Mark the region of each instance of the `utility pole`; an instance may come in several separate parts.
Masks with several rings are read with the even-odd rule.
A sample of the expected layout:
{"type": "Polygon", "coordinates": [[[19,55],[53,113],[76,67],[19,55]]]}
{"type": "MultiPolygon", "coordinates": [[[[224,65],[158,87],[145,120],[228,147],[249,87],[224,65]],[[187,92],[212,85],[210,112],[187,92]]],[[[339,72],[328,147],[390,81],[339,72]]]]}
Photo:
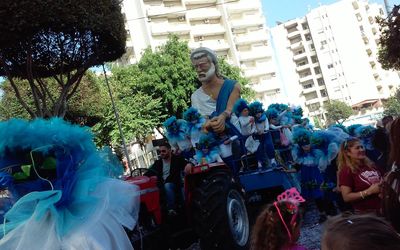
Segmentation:
{"type": "Polygon", "coordinates": [[[386,13],[388,16],[391,11],[388,3],[388,0],[384,0],[385,10],[386,8],[386,13]]]}

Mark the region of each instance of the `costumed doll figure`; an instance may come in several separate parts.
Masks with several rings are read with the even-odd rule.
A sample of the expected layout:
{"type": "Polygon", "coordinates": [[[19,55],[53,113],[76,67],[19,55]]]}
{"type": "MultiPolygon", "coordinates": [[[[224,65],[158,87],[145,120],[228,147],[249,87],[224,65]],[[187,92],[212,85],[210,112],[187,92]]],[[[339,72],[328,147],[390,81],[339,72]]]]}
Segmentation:
{"type": "Polygon", "coordinates": [[[375,149],[372,143],[372,139],[376,129],[374,127],[370,126],[361,126],[356,129],[355,130],[355,135],[360,139],[362,143],[365,148],[367,157],[373,161],[373,163],[377,161],[380,155],[379,151],[375,149]]]}
{"type": "Polygon", "coordinates": [[[255,123],[254,118],[253,116],[249,115],[249,107],[247,103],[244,99],[238,99],[234,105],[233,110],[233,111],[238,118],[239,120],[237,128],[245,138],[246,138],[251,135],[256,131],[256,127],[255,123]]]}
{"type": "Polygon", "coordinates": [[[216,135],[211,132],[200,135],[200,139],[196,149],[196,153],[194,157],[197,163],[200,164],[207,164],[219,162],[223,162],[223,161],[219,153],[218,142],[216,139],[216,135]]]}
{"type": "Polygon", "coordinates": [[[205,124],[205,118],[201,116],[201,115],[198,111],[198,110],[193,107],[191,107],[183,113],[183,118],[187,123],[190,138],[193,148],[196,148],[196,145],[199,141],[203,125],[205,124]]]}
{"type": "Polygon", "coordinates": [[[302,196],[310,200],[315,200],[318,209],[320,213],[320,222],[326,220],[326,208],[325,203],[323,197],[323,193],[321,189],[321,184],[323,183],[324,179],[319,168],[320,160],[322,156],[320,151],[312,148],[311,141],[311,133],[304,129],[297,129],[293,134],[293,138],[294,144],[292,148],[292,153],[293,159],[297,167],[300,171],[301,189],[302,196]]]}
{"type": "Polygon", "coordinates": [[[6,187],[15,203],[3,216],[0,227],[0,249],[27,250],[46,250],[61,249],[72,250],[76,249],[101,250],[114,249],[118,250],[133,249],[125,228],[132,230],[136,225],[140,204],[138,186],[125,182],[116,178],[122,174],[123,168],[111,151],[99,151],[93,143],[93,137],[89,129],[68,123],[57,117],[49,120],[37,119],[30,121],[15,119],[0,123],[0,185],[2,189],[6,187]]]}
{"type": "Polygon", "coordinates": [[[336,160],[339,150],[340,144],[336,140],[335,134],[331,131],[327,130],[320,130],[312,133],[311,138],[311,142],[313,150],[318,151],[318,155],[321,155],[319,162],[319,168],[323,177],[324,181],[321,185],[321,189],[324,194],[324,201],[326,212],[330,215],[336,215],[336,208],[334,202],[341,198],[335,190],[337,187],[337,170],[336,160]]]}
{"type": "Polygon", "coordinates": [[[194,152],[190,138],[189,133],[189,129],[186,121],[182,119],[177,119],[174,115],[166,120],[163,124],[166,130],[166,136],[168,140],[171,145],[175,150],[177,154],[181,154],[185,158],[188,160],[192,158],[194,154],[194,152]]]}
{"type": "Polygon", "coordinates": [[[231,136],[230,125],[226,124],[224,132],[217,135],[218,136],[218,140],[217,145],[218,143],[219,154],[222,159],[231,169],[233,174],[235,175],[238,171],[237,165],[235,161],[235,159],[233,155],[232,146],[233,141],[237,140],[239,137],[236,135],[231,136]]]}
{"type": "Polygon", "coordinates": [[[257,159],[258,163],[258,168],[262,168],[266,166],[267,157],[269,159],[271,167],[276,167],[277,163],[275,159],[275,151],[271,135],[269,132],[269,123],[266,115],[263,109],[262,103],[255,101],[249,105],[250,113],[255,119],[256,131],[253,137],[260,142],[260,144],[256,152],[257,159]]]}

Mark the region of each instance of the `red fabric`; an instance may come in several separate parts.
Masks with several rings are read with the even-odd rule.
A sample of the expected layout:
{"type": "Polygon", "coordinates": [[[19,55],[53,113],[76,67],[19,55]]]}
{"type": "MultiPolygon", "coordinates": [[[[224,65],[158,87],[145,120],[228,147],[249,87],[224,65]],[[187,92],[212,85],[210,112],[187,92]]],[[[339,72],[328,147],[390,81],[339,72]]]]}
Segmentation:
{"type": "MultiPolygon", "coordinates": [[[[378,170],[369,168],[366,166],[362,166],[356,173],[352,173],[350,168],[346,167],[341,170],[339,174],[339,186],[346,186],[351,188],[352,192],[360,192],[365,190],[371,186],[372,184],[380,182],[382,178],[380,173],[378,170]]],[[[378,194],[373,194],[375,195],[370,195],[364,199],[359,200],[351,202],[354,209],[362,212],[363,211],[379,210],[381,206],[381,200],[378,196],[378,194]]]]}

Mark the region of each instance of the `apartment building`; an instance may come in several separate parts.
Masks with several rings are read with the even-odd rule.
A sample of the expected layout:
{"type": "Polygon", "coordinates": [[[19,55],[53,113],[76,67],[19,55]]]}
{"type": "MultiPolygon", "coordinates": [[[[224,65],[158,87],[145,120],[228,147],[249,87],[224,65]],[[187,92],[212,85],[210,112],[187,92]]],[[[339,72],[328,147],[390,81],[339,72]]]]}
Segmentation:
{"type": "Polygon", "coordinates": [[[220,56],[225,57],[229,63],[240,67],[246,77],[250,79],[251,87],[257,92],[257,98],[266,104],[279,100],[281,92],[279,82],[276,78],[275,65],[272,60],[272,53],[264,17],[262,13],[260,0],[123,0],[123,10],[126,21],[126,28],[128,33],[127,52],[123,57],[120,62],[124,64],[134,63],[139,60],[144,49],[150,46],[153,49],[165,43],[170,32],[176,34],[182,39],[188,41],[189,47],[193,49],[202,46],[211,48],[220,56]]]}
{"type": "Polygon", "coordinates": [[[375,16],[384,16],[383,6],[363,0],[343,0],[330,5],[321,6],[310,11],[306,16],[285,22],[271,29],[277,59],[282,70],[278,70],[281,74],[283,89],[292,91],[292,93],[285,93],[293,100],[300,102],[308,115],[321,121],[325,120],[323,105],[331,100],[339,100],[347,103],[357,110],[362,110],[369,107],[380,105],[380,100],[388,98],[400,84],[399,73],[383,70],[377,60],[379,33],[379,27],[375,20],[375,16]]]}

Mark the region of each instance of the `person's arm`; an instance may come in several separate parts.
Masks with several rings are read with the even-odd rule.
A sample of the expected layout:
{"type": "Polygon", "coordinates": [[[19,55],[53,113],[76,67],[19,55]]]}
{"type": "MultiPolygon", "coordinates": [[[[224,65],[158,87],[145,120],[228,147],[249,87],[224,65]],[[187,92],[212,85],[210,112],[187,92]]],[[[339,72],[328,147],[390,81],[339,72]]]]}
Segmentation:
{"type": "Polygon", "coordinates": [[[368,188],[364,190],[357,192],[353,192],[351,187],[345,186],[346,185],[341,185],[340,188],[342,195],[343,199],[345,202],[349,202],[366,199],[366,198],[370,196],[370,195],[377,194],[380,192],[380,183],[377,183],[373,184],[368,188]]]}
{"type": "Polygon", "coordinates": [[[236,83],[231,93],[227,103],[227,106],[224,112],[223,112],[218,116],[212,119],[211,121],[212,121],[211,125],[215,133],[222,133],[225,128],[225,123],[226,119],[230,118],[230,117],[232,113],[233,107],[237,99],[239,99],[240,95],[240,84],[236,83]]]}

